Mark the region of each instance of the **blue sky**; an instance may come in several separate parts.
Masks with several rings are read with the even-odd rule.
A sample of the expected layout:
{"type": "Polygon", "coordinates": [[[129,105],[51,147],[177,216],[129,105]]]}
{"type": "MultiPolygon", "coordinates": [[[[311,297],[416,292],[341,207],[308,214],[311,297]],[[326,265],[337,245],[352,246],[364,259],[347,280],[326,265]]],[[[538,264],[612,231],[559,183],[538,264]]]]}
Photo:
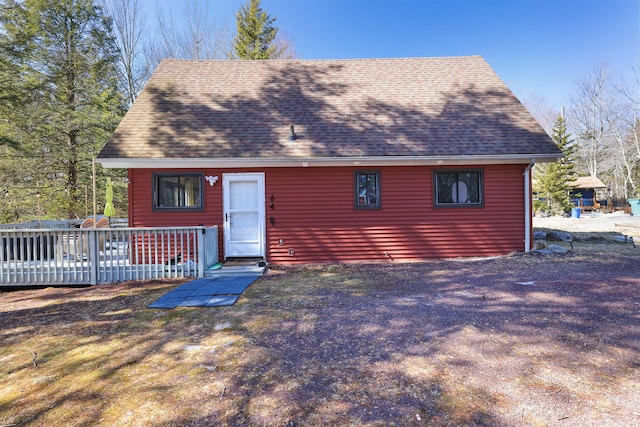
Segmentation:
{"type": "MultiPolygon", "coordinates": [[[[544,98],[554,108],[566,105],[577,81],[603,63],[608,63],[610,70],[632,78],[632,68],[640,69],[640,0],[262,0],[262,8],[277,19],[276,25],[287,33],[301,59],[321,59],[482,55],[521,100],[536,96],[544,98]]],[[[249,0],[211,0],[211,12],[216,20],[226,22],[231,29],[235,29],[234,13],[249,0]]],[[[177,20],[183,0],[158,0],[152,5],[162,8],[164,13],[171,11],[177,20]]],[[[147,12],[150,19],[155,14],[147,12]]]]}

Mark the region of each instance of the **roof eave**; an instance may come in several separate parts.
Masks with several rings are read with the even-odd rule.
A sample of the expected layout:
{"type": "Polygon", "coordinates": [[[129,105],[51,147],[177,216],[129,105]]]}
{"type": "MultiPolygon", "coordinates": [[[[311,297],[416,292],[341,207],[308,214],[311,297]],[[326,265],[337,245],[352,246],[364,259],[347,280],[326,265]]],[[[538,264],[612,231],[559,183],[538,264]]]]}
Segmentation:
{"type": "Polygon", "coordinates": [[[550,154],[519,154],[515,155],[494,155],[490,156],[472,155],[446,156],[381,156],[359,157],[311,158],[172,158],[97,158],[96,161],[106,168],[140,169],[193,168],[246,168],[269,167],[313,167],[346,166],[368,167],[381,166],[428,166],[506,164],[522,163],[523,164],[552,162],[558,159],[562,155],[550,154]]]}

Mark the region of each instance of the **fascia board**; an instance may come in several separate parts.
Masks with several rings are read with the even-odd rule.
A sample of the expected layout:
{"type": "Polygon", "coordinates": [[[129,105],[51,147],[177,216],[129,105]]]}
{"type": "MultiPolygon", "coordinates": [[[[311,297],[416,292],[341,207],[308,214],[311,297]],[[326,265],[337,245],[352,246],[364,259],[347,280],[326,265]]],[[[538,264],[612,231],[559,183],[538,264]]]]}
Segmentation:
{"type": "Polygon", "coordinates": [[[172,158],[97,158],[96,161],[106,168],[141,169],[196,168],[255,168],[278,167],[312,167],[345,166],[370,167],[379,166],[441,166],[497,164],[527,164],[532,162],[541,163],[552,162],[563,156],[554,155],[524,154],[516,155],[474,156],[419,156],[409,157],[405,156],[371,157],[310,158],[172,158]]]}

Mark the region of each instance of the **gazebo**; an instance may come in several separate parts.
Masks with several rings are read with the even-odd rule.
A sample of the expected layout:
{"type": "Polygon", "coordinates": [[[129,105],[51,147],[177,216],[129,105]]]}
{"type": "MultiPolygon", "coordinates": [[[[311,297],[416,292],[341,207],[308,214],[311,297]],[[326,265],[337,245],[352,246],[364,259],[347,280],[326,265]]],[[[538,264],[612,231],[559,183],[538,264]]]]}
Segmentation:
{"type": "MultiPolygon", "coordinates": [[[[584,177],[580,177],[573,182],[571,184],[572,189],[570,194],[571,200],[575,206],[587,211],[600,209],[601,205],[598,201],[598,193],[606,190],[607,186],[596,176],[588,176],[584,177]]],[[[600,198],[606,198],[606,195],[600,198]]]]}

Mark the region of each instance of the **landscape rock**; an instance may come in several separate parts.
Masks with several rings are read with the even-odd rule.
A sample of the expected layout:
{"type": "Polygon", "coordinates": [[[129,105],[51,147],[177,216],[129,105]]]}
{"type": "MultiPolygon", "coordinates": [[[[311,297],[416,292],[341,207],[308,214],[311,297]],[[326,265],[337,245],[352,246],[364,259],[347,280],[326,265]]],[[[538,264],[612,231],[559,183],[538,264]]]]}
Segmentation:
{"type": "Polygon", "coordinates": [[[536,240],[535,239],[533,248],[534,250],[538,250],[545,249],[547,246],[547,244],[545,240],[536,240]]]}
{"type": "Polygon", "coordinates": [[[232,326],[230,322],[225,322],[214,325],[214,329],[216,331],[221,331],[223,330],[232,328],[232,326]]]}
{"type": "Polygon", "coordinates": [[[556,241],[571,242],[574,240],[572,234],[568,232],[562,231],[550,231],[547,235],[547,240],[556,241]]]}
{"type": "Polygon", "coordinates": [[[633,237],[628,236],[624,235],[620,235],[618,236],[612,236],[611,239],[617,242],[624,243],[633,243],[633,237]]]}
{"type": "Polygon", "coordinates": [[[547,249],[538,249],[540,250],[535,250],[531,251],[531,253],[535,254],[550,255],[554,253],[551,250],[547,249]]]}
{"type": "Polygon", "coordinates": [[[553,253],[558,254],[564,254],[568,252],[568,249],[564,247],[557,245],[553,244],[549,244],[551,245],[548,245],[547,249],[553,253]]]}
{"type": "Polygon", "coordinates": [[[547,255],[560,254],[566,254],[570,250],[566,248],[555,244],[546,245],[546,242],[540,241],[535,243],[534,249],[530,253],[537,254],[547,255]]]}
{"type": "Polygon", "coordinates": [[[546,240],[547,238],[547,233],[543,231],[535,231],[534,230],[533,235],[534,240],[546,240]]]}

